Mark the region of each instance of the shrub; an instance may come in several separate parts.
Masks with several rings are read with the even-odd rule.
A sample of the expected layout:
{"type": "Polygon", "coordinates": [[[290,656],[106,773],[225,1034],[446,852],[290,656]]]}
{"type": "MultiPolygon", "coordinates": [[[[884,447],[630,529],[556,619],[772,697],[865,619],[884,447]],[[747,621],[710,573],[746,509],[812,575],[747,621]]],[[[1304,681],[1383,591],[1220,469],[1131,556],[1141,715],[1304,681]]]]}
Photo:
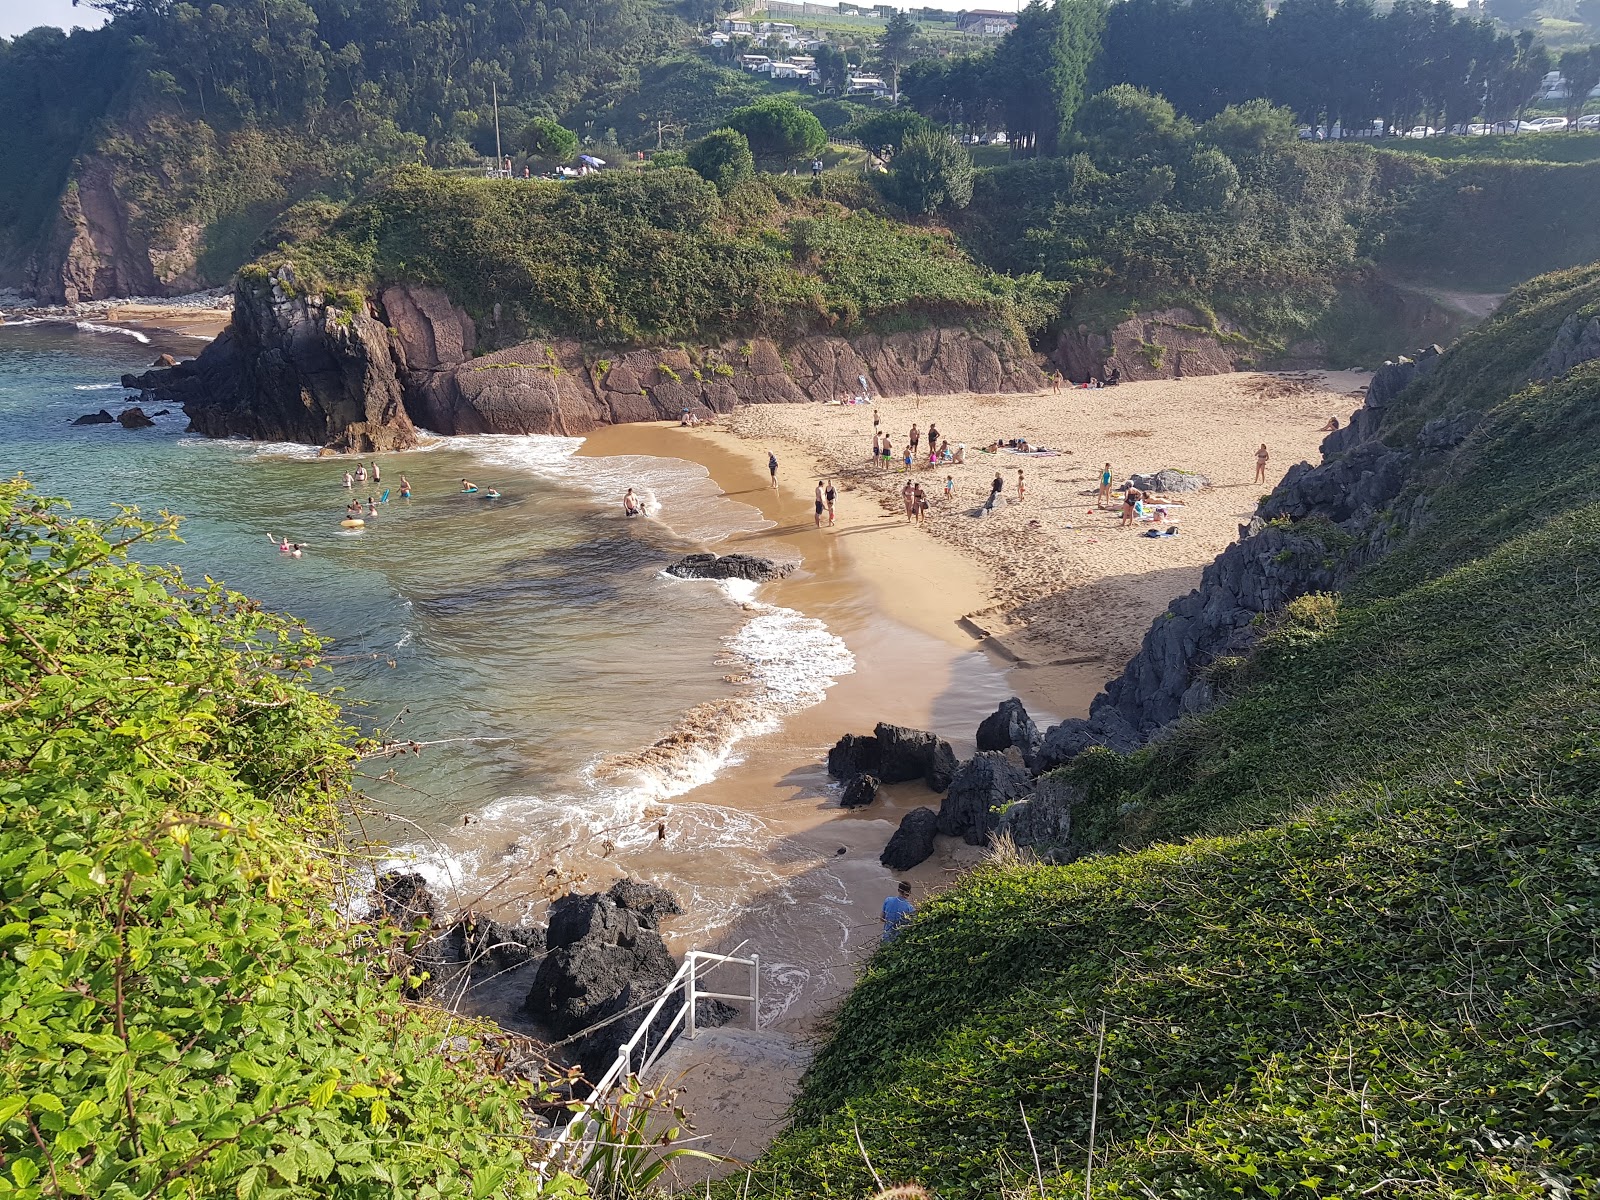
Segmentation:
{"type": "Polygon", "coordinates": [[[543,117],[530,120],[520,133],[518,141],[522,149],[531,156],[559,163],[569,162],[577,152],[579,143],[577,135],[554,121],[543,117]]]}
{"type": "Polygon", "coordinates": [[[930,133],[935,127],[924,117],[909,109],[903,108],[874,113],[856,121],[848,130],[848,135],[861,142],[864,148],[879,158],[890,159],[897,153],[910,135],[930,133]]]}
{"type": "Polygon", "coordinates": [[[745,135],[731,128],[715,130],[690,148],[685,157],[686,164],[715,186],[719,194],[725,195],[739,183],[754,174],[754,163],[749,143],[745,135]]]}
{"type": "Polygon", "coordinates": [[[928,216],[944,208],[963,208],[971,201],[973,187],[973,167],[970,154],[943,131],[928,129],[909,133],[899,151],[894,156],[885,186],[886,192],[892,200],[911,212],[928,216]]]}
{"type": "Polygon", "coordinates": [[[784,161],[813,156],[825,147],[827,139],[821,124],[815,115],[783,97],[772,97],[736,111],[729,115],[726,126],[745,135],[752,153],[758,158],[784,161]]]}

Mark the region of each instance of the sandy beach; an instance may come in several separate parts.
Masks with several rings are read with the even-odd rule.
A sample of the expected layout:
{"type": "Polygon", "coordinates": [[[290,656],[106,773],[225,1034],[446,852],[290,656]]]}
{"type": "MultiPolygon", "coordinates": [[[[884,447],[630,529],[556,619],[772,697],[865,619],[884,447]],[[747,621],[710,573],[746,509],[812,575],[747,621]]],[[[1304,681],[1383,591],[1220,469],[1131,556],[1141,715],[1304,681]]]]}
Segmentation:
{"type": "MultiPolygon", "coordinates": [[[[718,426],[632,425],[603,429],[588,437],[583,455],[664,454],[703,464],[724,494],[759,507],[774,525],[715,547],[801,561],[800,571],[763,589],[762,598],[823,620],[848,643],[858,662],[822,703],[756,740],[725,772],[690,798],[747,810],[777,835],[768,853],[782,882],[756,893],[713,949],[759,954],[783,995],[769,1025],[778,1051],[763,1058],[758,1044],[674,1050],[685,1105],[709,1148],[748,1160],[777,1130],[812,1036],[879,939],[878,908],[896,880],[876,858],[905,811],[940,799],[918,784],[895,785],[867,810],[843,811],[824,767],[825,750],[844,732],[867,732],[878,719],[935,730],[968,756],[977,723],[1006,695],[1019,694],[1041,722],[1081,714],[1167,603],[1186,592],[1289,465],[1316,455],[1326,420],[1358,407],[1364,374],[1236,375],[1017,396],[949,396],[885,401],[877,413],[900,447],[912,421],[969,447],[966,465],[915,470],[936,502],[922,527],[905,520],[900,498],[906,475],[866,465],[874,408],[807,405],[746,407],[718,426]],[[1154,540],[1118,526],[1118,512],[1095,507],[1099,471],[1108,458],[1117,477],[1169,467],[1202,472],[1217,484],[1173,508],[1180,534],[1154,540]],[[1013,501],[1018,467],[1028,482],[1024,499],[974,517],[998,467],[1013,501]],[[978,453],[978,446],[1013,436],[1060,449],[1056,458],[978,453]],[[818,478],[835,481],[837,524],[817,528],[812,497],[818,478]],[[1264,440],[1271,454],[1267,485],[1253,484],[1254,450],[1264,440]],[[779,488],[768,486],[768,450],[779,458],[779,488]],[[941,499],[945,475],[955,479],[955,500],[941,499]]],[[[910,874],[920,900],[983,857],[977,849],[943,838],[936,856],[910,874]]],[[[698,870],[691,847],[665,848],[654,867],[661,879],[698,870]]]]}

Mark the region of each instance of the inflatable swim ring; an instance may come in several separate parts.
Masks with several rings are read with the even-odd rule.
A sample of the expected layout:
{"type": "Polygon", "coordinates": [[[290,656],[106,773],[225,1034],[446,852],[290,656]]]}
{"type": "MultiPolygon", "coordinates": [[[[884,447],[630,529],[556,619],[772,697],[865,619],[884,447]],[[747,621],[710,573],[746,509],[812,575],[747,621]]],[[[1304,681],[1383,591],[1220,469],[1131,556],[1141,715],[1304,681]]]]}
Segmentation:
{"type": "Polygon", "coordinates": [[[359,528],[364,527],[365,520],[356,518],[347,518],[341,521],[341,525],[346,528],[359,528]]]}

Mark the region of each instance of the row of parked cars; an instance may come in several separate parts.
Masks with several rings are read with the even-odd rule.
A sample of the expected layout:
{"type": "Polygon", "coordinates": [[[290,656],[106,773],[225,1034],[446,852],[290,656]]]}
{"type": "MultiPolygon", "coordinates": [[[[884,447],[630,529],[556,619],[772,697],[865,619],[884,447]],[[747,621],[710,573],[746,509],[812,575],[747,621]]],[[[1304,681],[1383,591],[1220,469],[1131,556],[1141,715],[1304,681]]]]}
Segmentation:
{"type": "Polygon", "coordinates": [[[1515,122],[1457,124],[1443,130],[1424,126],[1413,127],[1404,131],[1386,129],[1384,122],[1376,120],[1369,126],[1343,128],[1337,123],[1330,128],[1325,126],[1301,126],[1298,136],[1303,140],[1337,140],[1343,138],[1378,138],[1389,137],[1422,138],[1446,135],[1467,136],[1481,136],[1495,134],[1559,132],[1570,129],[1585,130],[1600,130],[1600,112],[1580,116],[1574,123],[1562,116],[1546,116],[1515,122]]]}

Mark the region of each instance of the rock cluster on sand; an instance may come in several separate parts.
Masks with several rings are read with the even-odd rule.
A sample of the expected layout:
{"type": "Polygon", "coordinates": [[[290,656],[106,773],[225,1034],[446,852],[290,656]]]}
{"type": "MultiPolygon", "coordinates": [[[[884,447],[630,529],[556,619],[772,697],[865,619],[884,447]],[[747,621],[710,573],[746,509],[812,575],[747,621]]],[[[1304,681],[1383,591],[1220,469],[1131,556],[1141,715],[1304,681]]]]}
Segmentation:
{"type": "Polygon", "coordinates": [[[877,783],[890,784],[921,780],[933,791],[942,792],[948,787],[957,767],[957,761],[949,744],[932,733],[879,722],[872,735],[845,734],[828,754],[829,775],[848,784],[860,776],[871,776],[877,783]]]}
{"type": "Polygon", "coordinates": [[[791,562],[780,563],[761,557],[738,553],[719,556],[713,553],[695,553],[687,556],[665,569],[666,573],[680,578],[720,580],[735,579],[753,582],[764,582],[786,576],[797,565],[791,562]]]}
{"type": "Polygon", "coordinates": [[[1211,480],[1201,473],[1172,468],[1164,468],[1152,474],[1135,473],[1130,475],[1122,490],[1132,487],[1148,493],[1174,494],[1198,491],[1212,486],[1211,480]]]}
{"type": "Polygon", "coordinates": [[[938,831],[938,815],[932,808],[921,806],[906,813],[896,831],[891,837],[880,857],[880,862],[890,870],[904,871],[916,866],[931,856],[935,848],[935,836],[938,831]]]}

